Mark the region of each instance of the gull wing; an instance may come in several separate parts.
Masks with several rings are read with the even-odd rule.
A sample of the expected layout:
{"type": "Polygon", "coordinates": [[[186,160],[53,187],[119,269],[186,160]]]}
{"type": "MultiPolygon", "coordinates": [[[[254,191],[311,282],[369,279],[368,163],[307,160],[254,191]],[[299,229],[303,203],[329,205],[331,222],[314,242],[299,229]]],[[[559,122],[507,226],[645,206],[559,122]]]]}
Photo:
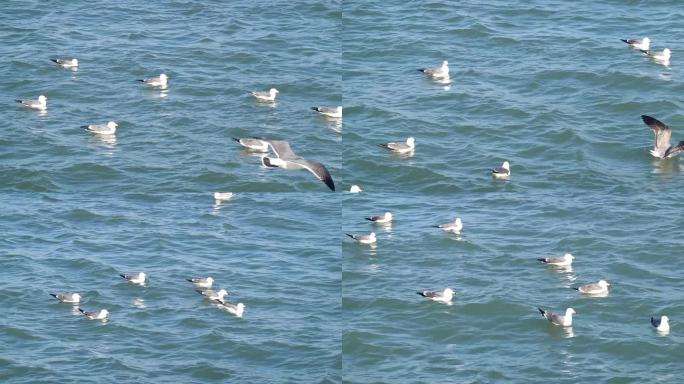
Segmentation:
{"type": "Polygon", "coordinates": [[[261,140],[267,143],[272,149],[277,157],[286,160],[295,159],[299,157],[294,153],[290,147],[289,143],[286,141],[276,140],[272,140],[260,138],[255,138],[261,140]]]}
{"type": "Polygon", "coordinates": [[[297,158],[299,159],[287,160],[290,162],[298,165],[306,169],[315,175],[318,179],[322,181],[333,191],[335,191],[334,183],[331,175],[327,169],[323,164],[313,161],[309,161],[302,158],[297,158]]]}
{"type": "Polygon", "coordinates": [[[641,115],[642,119],[649,128],[653,130],[655,137],[655,146],[657,150],[661,153],[665,153],[670,146],[671,130],[667,125],[652,117],[645,115],[641,115]]]}

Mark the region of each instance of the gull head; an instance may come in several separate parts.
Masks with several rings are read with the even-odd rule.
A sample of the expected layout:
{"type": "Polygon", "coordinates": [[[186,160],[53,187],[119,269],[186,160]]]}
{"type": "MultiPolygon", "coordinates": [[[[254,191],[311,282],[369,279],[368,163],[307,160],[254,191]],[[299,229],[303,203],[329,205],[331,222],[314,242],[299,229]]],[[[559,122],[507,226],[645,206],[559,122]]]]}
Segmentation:
{"type": "Polygon", "coordinates": [[[242,317],[245,309],[245,305],[242,303],[238,303],[236,307],[237,308],[236,312],[236,316],[241,317],[242,317]]]}
{"type": "Polygon", "coordinates": [[[462,221],[460,217],[457,217],[455,220],[455,224],[459,226],[462,226],[462,221]]]}
{"type": "Polygon", "coordinates": [[[663,326],[663,324],[667,326],[669,326],[669,318],[667,316],[663,315],[661,317],[661,326],[663,326]]]}
{"type": "Polygon", "coordinates": [[[162,82],[166,82],[168,79],[167,75],[163,73],[161,73],[159,77],[162,82]]]}
{"type": "Polygon", "coordinates": [[[564,256],[565,260],[572,260],[576,258],[572,255],[573,254],[568,253],[564,254],[564,256]]]}
{"type": "Polygon", "coordinates": [[[448,68],[448,61],[446,60],[444,60],[442,64],[442,68],[448,68]]]}
{"type": "Polygon", "coordinates": [[[223,289],[222,289],[217,292],[217,297],[218,295],[221,299],[222,298],[228,294],[227,290],[223,289]]]}
{"type": "Polygon", "coordinates": [[[110,312],[106,309],[102,309],[98,312],[97,317],[98,318],[102,319],[108,317],[109,313],[110,312]]]}
{"type": "Polygon", "coordinates": [[[271,88],[269,92],[273,98],[277,93],[278,95],[279,91],[277,89],[273,88],[271,88]]]}
{"type": "Polygon", "coordinates": [[[455,293],[455,291],[454,290],[450,288],[446,288],[443,292],[443,295],[446,300],[450,301],[455,293]]]}
{"type": "Polygon", "coordinates": [[[139,272],[136,277],[137,280],[145,280],[146,278],[146,274],[143,272],[139,272]]]}
{"type": "Polygon", "coordinates": [[[336,110],[337,112],[337,113],[341,114],[342,112],[342,106],[337,106],[336,110]]]}
{"type": "Polygon", "coordinates": [[[671,50],[669,48],[665,48],[663,51],[663,56],[667,59],[669,59],[671,56],[671,50]]]}
{"type": "Polygon", "coordinates": [[[71,60],[71,65],[74,66],[78,66],[79,64],[78,65],[78,60],[74,58],[74,59],[71,60]]]}
{"type": "Polygon", "coordinates": [[[604,289],[607,289],[610,284],[608,283],[604,280],[599,280],[598,283],[598,285],[604,289]]]}
{"type": "Polygon", "coordinates": [[[567,308],[565,314],[568,318],[572,316],[572,315],[577,313],[576,312],[573,308],[567,308]]]}
{"type": "Polygon", "coordinates": [[[408,139],[407,137],[406,144],[410,147],[415,147],[415,139],[413,137],[409,137],[408,139]]]}
{"type": "Polygon", "coordinates": [[[357,193],[362,192],[362,189],[357,185],[352,185],[349,191],[351,193],[357,193]]]}
{"type": "Polygon", "coordinates": [[[504,161],[502,165],[502,168],[508,171],[510,171],[510,166],[508,161],[504,161]]]}
{"type": "Polygon", "coordinates": [[[118,127],[118,124],[113,121],[109,121],[107,124],[107,127],[110,129],[114,129],[118,127]]]}
{"type": "Polygon", "coordinates": [[[650,45],[651,40],[649,39],[651,38],[645,37],[643,38],[641,43],[646,45],[650,45]]]}
{"type": "Polygon", "coordinates": [[[392,213],[390,212],[385,212],[384,217],[385,220],[391,220],[393,217],[392,213]]]}
{"type": "Polygon", "coordinates": [[[81,298],[80,294],[76,293],[72,294],[71,297],[72,301],[79,302],[80,302],[81,298]]]}
{"type": "Polygon", "coordinates": [[[376,235],[375,232],[371,232],[369,235],[369,238],[374,240],[376,239],[376,235]]]}
{"type": "Polygon", "coordinates": [[[38,101],[43,104],[45,104],[47,100],[47,97],[43,95],[41,95],[38,97],[38,101]]]}
{"type": "Polygon", "coordinates": [[[207,277],[205,280],[207,284],[213,284],[214,280],[212,277],[207,277]]]}

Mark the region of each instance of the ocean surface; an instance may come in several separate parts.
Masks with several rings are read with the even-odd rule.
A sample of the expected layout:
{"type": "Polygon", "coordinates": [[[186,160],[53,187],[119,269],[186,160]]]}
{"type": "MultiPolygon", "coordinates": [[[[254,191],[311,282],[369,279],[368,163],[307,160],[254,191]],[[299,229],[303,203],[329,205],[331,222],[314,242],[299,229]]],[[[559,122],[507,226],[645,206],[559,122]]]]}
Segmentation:
{"type": "Polygon", "coordinates": [[[4,383],[118,382],[219,383],[587,383],[678,382],[684,374],[684,251],[684,176],[680,159],[656,160],[648,152],[655,140],[639,115],[650,115],[673,127],[673,143],[684,139],[683,7],[676,1],[394,1],[203,2],[199,1],[74,1],[54,4],[9,0],[0,8],[0,304],[0,381],[4,383]],[[365,190],[361,194],[333,193],[308,172],[262,168],[259,156],[241,149],[231,138],[255,136],[287,140],[298,154],[327,166],[340,193],[356,183],[365,190]],[[201,298],[185,278],[211,275],[230,292],[227,300],[246,303],[245,317],[239,319],[201,298]],[[109,321],[88,321],[69,304],[59,304],[49,292],[81,292],[85,310],[110,309],[109,321]],[[655,63],[619,40],[650,36],[653,49],[673,51],[669,67],[655,63]],[[559,313],[572,306],[577,312],[572,329],[555,328],[538,314],[537,306],[559,313]],[[572,288],[602,279],[611,283],[608,297],[584,297],[572,288]],[[448,286],[457,291],[452,306],[429,301],[415,294],[420,290],[442,290],[448,286]],[[415,69],[438,65],[448,59],[452,81],[436,83],[415,69]],[[397,157],[377,144],[416,138],[415,154],[397,157]],[[571,252],[576,258],[571,270],[549,268],[535,259],[571,252]],[[118,121],[116,137],[96,137],[78,127],[118,121]],[[344,106],[344,125],[310,111],[315,106],[344,106]],[[12,100],[34,98],[48,96],[48,111],[26,110],[12,100]],[[462,217],[464,232],[458,237],[431,226],[462,217]],[[669,335],[657,334],[648,320],[665,313],[672,321],[669,335]],[[134,80],[168,74],[169,90],[149,88],[134,80]],[[377,232],[377,247],[359,245],[343,234],[377,232]],[[510,180],[493,180],[488,171],[505,160],[511,163],[510,180]],[[146,288],[127,284],[118,273],[148,272],[146,288]],[[257,103],[247,92],[279,89],[276,103],[257,103]],[[392,226],[376,226],[363,218],[389,211],[395,215],[392,226]],[[79,58],[78,71],[58,68],[49,58],[79,58]],[[218,205],[211,196],[214,191],[235,191],[235,199],[218,205]]]}

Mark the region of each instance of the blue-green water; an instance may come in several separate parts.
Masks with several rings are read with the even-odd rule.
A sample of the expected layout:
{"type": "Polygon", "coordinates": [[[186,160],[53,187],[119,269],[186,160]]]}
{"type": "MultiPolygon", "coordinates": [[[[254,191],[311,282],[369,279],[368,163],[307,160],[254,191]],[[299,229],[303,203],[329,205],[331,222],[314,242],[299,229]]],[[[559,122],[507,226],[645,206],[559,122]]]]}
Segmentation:
{"type": "Polygon", "coordinates": [[[684,182],[679,159],[656,161],[648,153],[654,137],[638,116],[649,114],[672,126],[674,142],[684,138],[683,81],[680,59],[684,12],[676,1],[536,1],[370,2],[227,2],[173,1],[69,2],[5,1],[0,10],[0,256],[0,343],[0,381],[11,383],[61,382],[382,383],[677,382],[684,373],[682,259],[684,182]],[[289,140],[297,153],[327,165],[340,192],[358,183],[363,194],[331,193],[308,172],[263,169],[256,155],[240,150],[230,137],[263,136],[289,140]],[[247,307],[243,320],[203,301],[184,278],[209,275],[247,307]],[[80,291],[85,309],[109,308],[109,322],[90,321],[47,295],[55,291],[80,291]],[[673,55],[669,68],[653,63],[618,39],[651,37],[653,49],[671,48],[673,55]],[[537,305],[557,312],[571,306],[577,311],[571,331],[552,326],[538,315],[537,305]],[[570,287],[601,279],[611,282],[611,293],[605,298],[584,298],[570,287]],[[416,154],[407,158],[391,155],[376,144],[416,137],[416,154]],[[415,70],[449,60],[452,83],[439,85],[415,70]],[[540,264],[536,258],[567,252],[577,256],[571,271],[557,271],[540,264]],[[112,120],[120,123],[115,138],[94,137],[77,127],[112,120]],[[455,288],[453,306],[425,301],[415,290],[455,288]],[[310,111],[312,105],[345,106],[345,128],[310,111]],[[48,96],[48,113],[25,110],[12,100],[39,96],[48,96]],[[462,217],[465,229],[459,239],[430,226],[462,217]],[[161,93],[134,80],[168,73],[169,90],[161,93]],[[648,318],[661,314],[671,317],[672,331],[664,337],[653,330],[648,318]],[[246,91],[280,89],[275,105],[256,103],[246,91]],[[148,287],[127,285],[117,274],[140,271],[150,274],[148,287]],[[378,247],[360,246],[342,234],[377,232],[378,247]],[[511,180],[493,181],[487,171],[507,159],[511,164],[511,180]],[[392,211],[394,225],[375,228],[363,217],[392,211]],[[48,60],[54,57],[79,58],[79,71],[59,69],[48,60]],[[216,206],[213,191],[236,191],[235,200],[216,206]]]}

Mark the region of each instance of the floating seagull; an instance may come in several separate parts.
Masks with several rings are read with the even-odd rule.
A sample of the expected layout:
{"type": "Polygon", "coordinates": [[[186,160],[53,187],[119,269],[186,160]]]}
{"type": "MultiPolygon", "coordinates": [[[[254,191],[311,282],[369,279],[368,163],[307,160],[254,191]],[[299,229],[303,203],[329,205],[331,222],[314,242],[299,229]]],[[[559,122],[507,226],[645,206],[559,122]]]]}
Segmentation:
{"type": "Polygon", "coordinates": [[[158,77],[139,80],[136,81],[142,82],[147,85],[154,87],[159,87],[166,88],[168,82],[168,78],[166,74],[162,73],[158,77]]]}
{"type": "Polygon", "coordinates": [[[655,327],[657,331],[665,333],[669,332],[670,328],[669,323],[669,319],[667,316],[663,315],[658,319],[651,317],[651,324],[655,327]]]}
{"type": "Polygon", "coordinates": [[[567,308],[565,314],[566,315],[561,315],[555,314],[549,311],[546,311],[540,308],[538,309],[542,316],[549,320],[552,324],[565,327],[569,327],[572,326],[572,315],[576,313],[573,308],[567,308]]]}
{"type": "Polygon", "coordinates": [[[197,292],[204,296],[208,299],[212,301],[223,301],[223,298],[229,293],[224,289],[222,289],[218,291],[211,290],[207,289],[208,290],[203,290],[200,289],[195,291],[197,292]]]}
{"type": "Polygon", "coordinates": [[[653,150],[650,150],[650,154],[658,158],[670,158],[676,156],[681,152],[684,151],[684,141],[680,141],[675,147],[671,146],[670,142],[672,130],[667,125],[652,117],[645,115],[641,115],[642,119],[647,126],[652,129],[655,135],[655,146],[653,150]]]}
{"type": "Polygon", "coordinates": [[[128,282],[133,284],[144,285],[147,277],[145,273],[143,272],[139,272],[138,274],[132,275],[124,274],[120,274],[121,277],[128,281],[128,282]]]}
{"type": "Polygon", "coordinates": [[[115,134],[118,124],[113,121],[109,121],[107,124],[93,125],[85,125],[80,127],[86,130],[86,131],[91,132],[96,134],[107,135],[111,135],[115,134]]]}
{"type": "Polygon", "coordinates": [[[229,312],[234,315],[240,318],[242,318],[245,309],[245,305],[242,303],[233,304],[220,300],[215,300],[219,305],[220,307],[225,308],[229,312]]]}
{"type": "Polygon", "coordinates": [[[440,67],[430,68],[420,68],[416,70],[424,73],[433,78],[438,79],[443,79],[449,77],[449,70],[448,63],[445,59],[440,67]]]}
{"type": "Polygon", "coordinates": [[[78,60],[74,58],[75,59],[49,59],[60,66],[64,68],[75,68],[79,66],[78,60]]]}
{"type": "Polygon", "coordinates": [[[31,100],[25,99],[27,100],[16,99],[15,101],[22,104],[24,106],[35,109],[46,110],[47,108],[47,97],[43,95],[40,95],[37,100],[31,100]]]}
{"type": "Polygon", "coordinates": [[[328,170],[323,164],[313,161],[307,160],[297,155],[292,151],[288,142],[286,141],[262,139],[271,147],[277,158],[265,156],[261,158],[262,164],[267,167],[275,167],[287,169],[305,169],[314,174],[317,178],[325,183],[331,190],[335,190],[334,182],[328,170]]]}
{"type": "Polygon", "coordinates": [[[349,191],[351,193],[359,193],[363,191],[358,185],[352,185],[349,191]]]}
{"type": "Polygon", "coordinates": [[[572,263],[574,258],[575,258],[572,254],[568,253],[567,253],[562,256],[550,257],[536,259],[546,264],[550,265],[559,266],[570,266],[572,263]]]}
{"type": "Polygon", "coordinates": [[[186,279],[187,281],[192,283],[194,286],[202,288],[209,288],[213,285],[214,279],[211,277],[207,277],[205,278],[196,278],[186,279]]]}
{"type": "Polygon", "coordinates": [[[650,40],[648,37],[644,37],[644,38],[640,40],[634,39],[622,39],[620,40],[626,43],[632,48],[638,49],[641,50],[648,50],[650,46],[650,40]]]}
{"type": "Polygon", "coordinates": [[[220,201],[226,201],[231,199],[234,195],[234,193],[230,192],[215,192],[214,195],[213,194],[215,200],[220,201]]]}
{"type": "Polygon", "coordinates": [[[611,285],[604,280],[600,280],[596,283],[592,283],[588,284],[575,288],[573,288],[581,293],[589,295],[600,295],[608,293],[608,286],[611,285]]]}
{"type": "Polygon", "coordinates": [[[449,232],[453,232],[459,235],[463,227],[461,219],[457,217],[453,223],[449,223],[441,224],[433,226],[433,227],[442,229],[443,230],[449,232]]]}
{"type": "Polygon", "coordinates": [[[237,142],[242,146],[250,150],[261,152],[268,152],[268,143],[264,141],[259,139],[249,138],[237,138],[233,137],[232,139],[237,142]]]}
{"type": "Polygon", "coordinates": [[[385,148],[393,152],[398,153],[407,153],[413,151],[415,148],[415,139],[412,137],[408,137],[405,143],[398,143],[392,142],[384,144],[379,144],[379,147],[385,148]]]}
{"type": "Polygon", "coordinates": [[[446,303],[451,303],[452,299],[455,292],[450,288],[445,288],[443,292],[433,291],[418,291],[417,294],[426,298],[436,301],[446,303]]]}
{"type": "Polygon", "coordinates": [[[346,235],[355,240],[361,244],[372,244],[376,243],[376,236],[374,232],[372,232],[368,235],[346,234],[346,235]]]}
{"type": "Polygon", "coordinates": [[[107,318],[109,314],[108,310],[106,309],[102,309],[98,311],[86,311],[83,309],[79,307],[78,310],[89,319],[93,320],[95,319],[99,320],[103,320],[107,318]]]}
{"type": "Polygon", "coordinates": [[[504,161],[501,167],[491,169],[492,175],[496,178],[508,178],[510,175],[510,166],[508,161],[504,161]]]}
{"type": "Polygon", "coordinates": [[[276,88],[272,88],[267,92],[263,92],[251,91],[251,94],[259,101],[268,101],[270,102],[275,101],[276,96],[279,92],[276,88]]]}
{"type": "Polygon", "coordinates": [[[339,106],[335,108],[321,107],[311,107],[311,109],[317,112],[322,115],[333,118],[341,118],[342,116],[342,106],[339,106]]]}
{"type": "Polygon", "coordinates": [[[53,293],[49,294],[54,297],[62,303],[79,303],[81,298],[81,296],[77,293],[63,293],[51,294],[53,293]]]}
{"type": "Polygon", "coordinates": [[[664,65],[669,65],[669,60],[671,56],[671,51],[669,48],[665,48],[662,52],[656,51],[654,51],[642,50],[643,53],[650,58],[664,65]]]}
{"type": "Polygon", "coordinates": [[[372,222],[381,224],[382,223],[389,223],[392,221],[393,217],[392,213],[388,212],[385,212],[384,215],[380,216],[375,216],[364,218],[367,220],[372,221],[372,222]]]}

